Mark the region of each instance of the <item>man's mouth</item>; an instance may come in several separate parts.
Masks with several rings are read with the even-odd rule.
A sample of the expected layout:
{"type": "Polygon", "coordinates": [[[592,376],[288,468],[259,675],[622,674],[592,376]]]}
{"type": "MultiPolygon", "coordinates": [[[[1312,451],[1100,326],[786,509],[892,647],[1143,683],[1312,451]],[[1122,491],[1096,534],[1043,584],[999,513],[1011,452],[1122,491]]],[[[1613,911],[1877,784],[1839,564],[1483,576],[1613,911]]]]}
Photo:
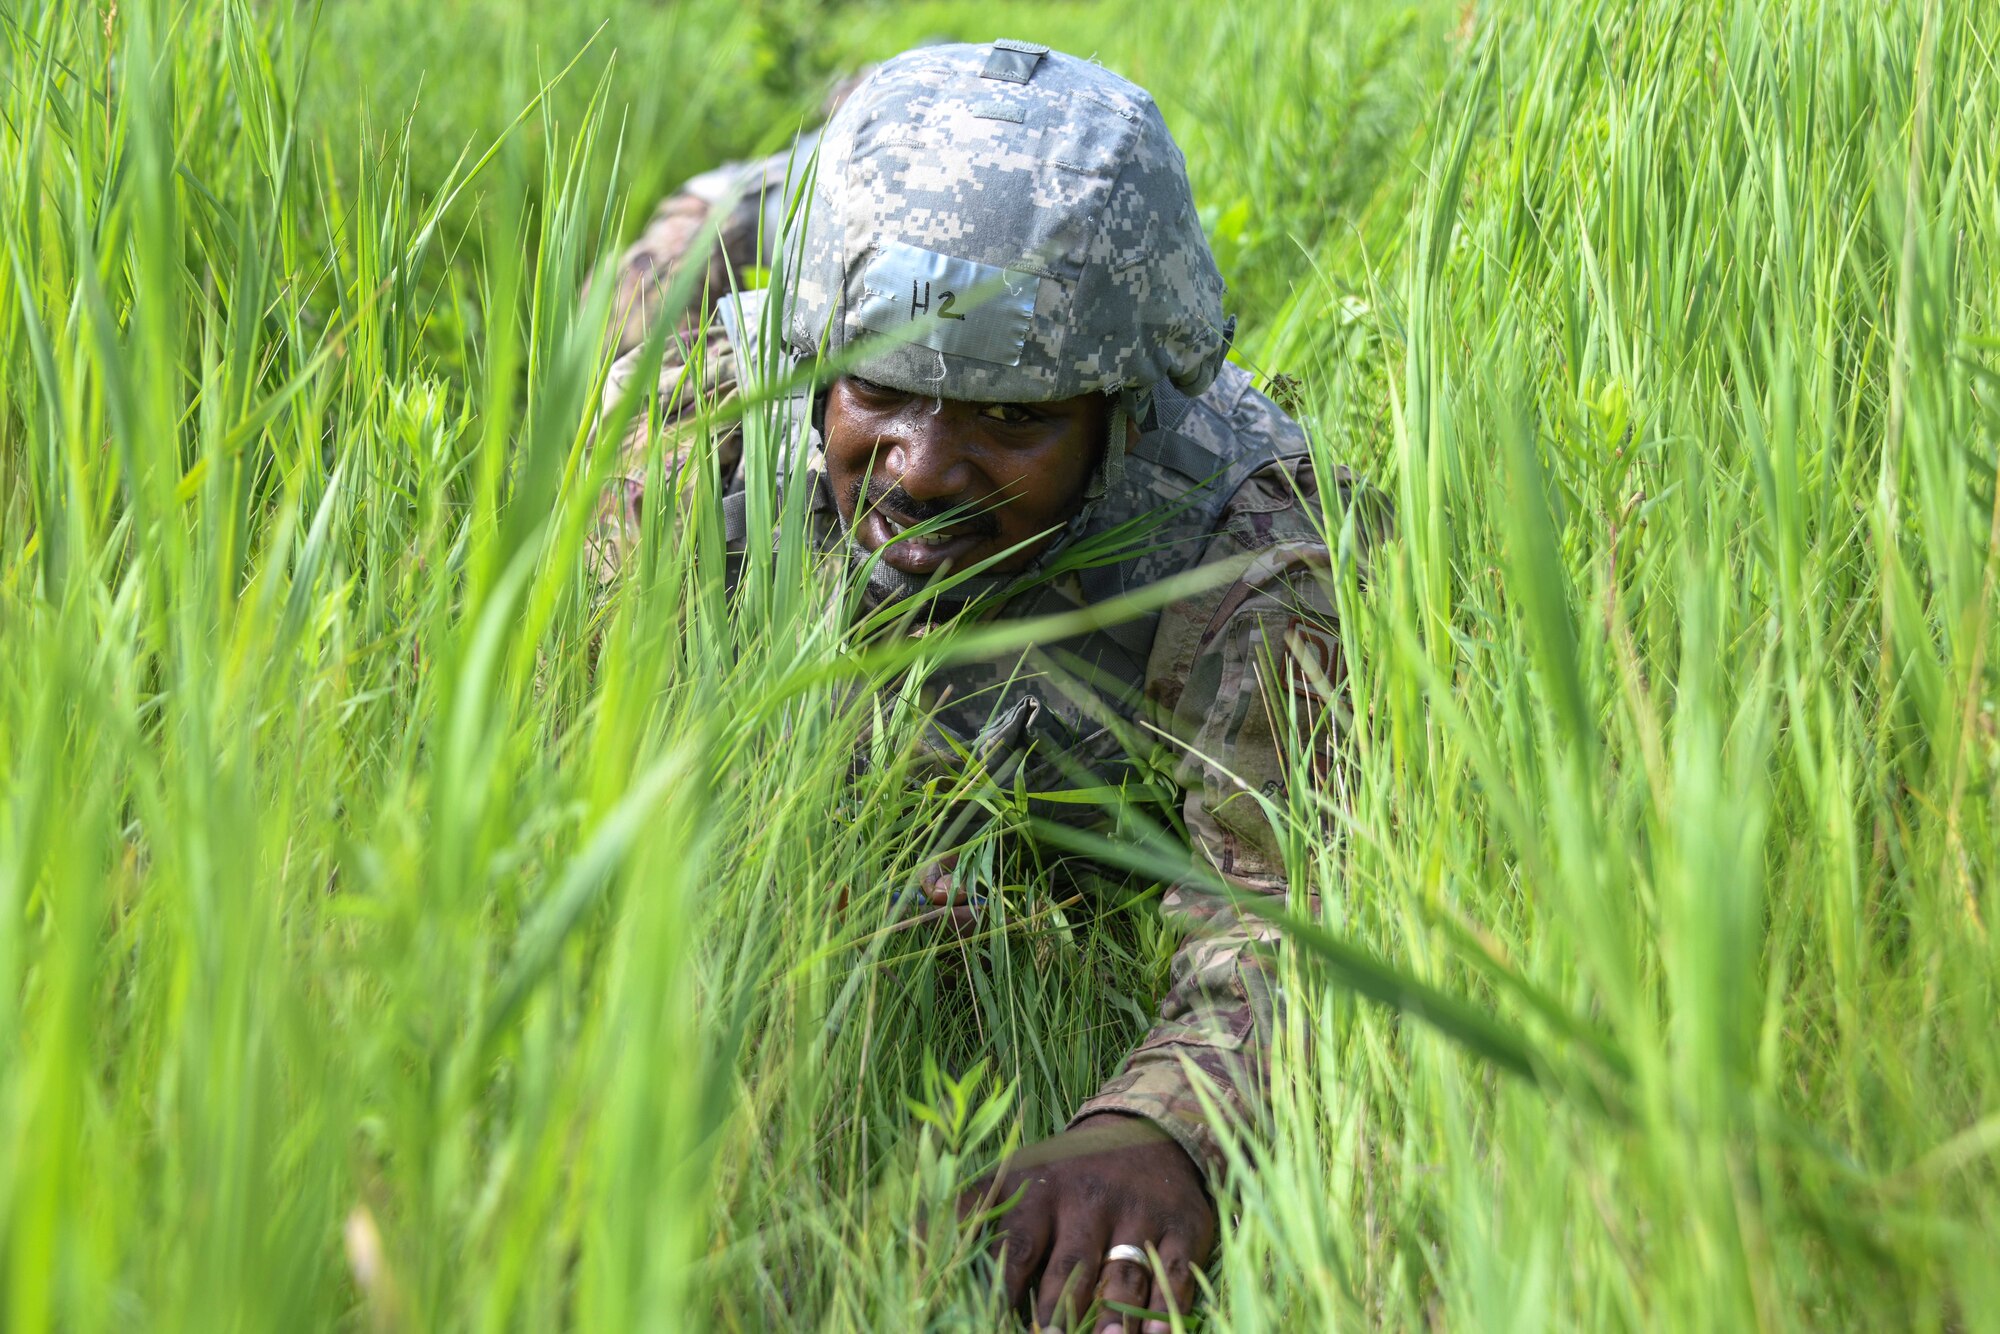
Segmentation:
{"type": "Polygon", "coordinates": [[[852,494],[855,536],[863,550],[878,554],[882,564],[905,575],[921,577],[932,575],[948,564],[955,570],[974,562],[980,549],[997,534],[998,526],[990,512],[967,512],[963,505],[917,501],[901,492],[899,486],[864,480],[855,482],[852,494]]]}
{"type": "Polygon", "coordinates": [[[932,575],[949,563],[954,568],[963,569],[989,536],[989,527],[972,519],[918,533],[923,521],[902,519],[878,508],[865,514],[856,532],[864,547],[879,554],[883,563],[908,575],[932,575]]]}

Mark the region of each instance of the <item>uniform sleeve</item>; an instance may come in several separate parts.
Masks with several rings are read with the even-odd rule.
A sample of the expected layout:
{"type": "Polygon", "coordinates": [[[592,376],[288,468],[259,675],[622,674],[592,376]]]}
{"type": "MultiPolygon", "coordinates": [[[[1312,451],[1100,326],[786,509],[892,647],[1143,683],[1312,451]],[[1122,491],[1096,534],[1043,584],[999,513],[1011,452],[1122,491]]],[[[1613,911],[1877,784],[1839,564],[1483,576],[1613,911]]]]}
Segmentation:
{"type": "Polygon", "coordinates": [[[699,179],[708,181],[738,173],[747,184],[733,199],[712,200],[714,192],[683,188],[660,202],[642,233],[622,255],[614,276],[612,333],[616,352],[623,355],[640,346],[656,323],[665,320],[681,322],[683,334],[693,313],[731,291],[753,268],[766,265],[776,238],[764,235],[769,175],[756,164],[730,164],[699,179]],[[669,310],[665,303],[675,279],[690,262],[702,266],[702,276],[689,290],[685,304],[669,310]],[[727,207],[709,241],[703,238],[719,207],[727,207]]]}
{"type": "MultiPolygon", "coordinates": [[[[736,353],[718,322],[712,322],[699,338],[672,337],[661,362],[654,394],[642,400],[626,428],[602,495],[589,544],[592,563],[599,584],[608,584],[616,575],[639,538],[647,479],[657,456],[659,485],[672,495],[681,471],[699,440],[701,418],[736,397],[739,380],[736,353]]],[[[640,365],[642,348],[621,356],[607,375],[598,417],[601,426],[612,415],[640,365]]],[[[715,437],[714,448],[722,479],[726,483],[739,467],[742,449],[740,425],[731,422],[715,437]]]]}
{"type": "MultiPolygon", "coordinates": [[[[702,324],[701,315],[769,260],[776,243],[770,208],[782,193],[793,154],[788,152],[760,162],[726,164],[689,181],[659,204],[645,229],[621,257],[613,278],[612,334],[618,358],[611,369],[599,415],[600,423],[612,411],[637,367],[647,334],[662,321],[673,321],[653,401],[640,407],[620,444],[620,457],[601,502],[591,543],[593,564],[600,584],[614,576],[637,538],[648,464],[659,453],[662,478],[674,480],[695,442],[694,415],[724,402],[735,393],[739,377],[734,351],[717,323],[702,324]],[[689,288],[686,305],[670,310],[664,305],[676,278],[690,263],[703,266],[703,276],[689,288]]],[[[715,442],[722,474],[726,481],[741,459],[740,431],[733,426],[715,442]]]]}
{"type": "MultiPolygon", "coordinates": [[[[1316,539],[1301,538],[1261,550],[1242,579],[1220,595],[1170,609],[1155,656],[1168,656],[1169,703],[1186,748],[1179,773],[1186,827],[1195,849],[1235,891],[1284,899],[1287,888],[1280,834],[1267,817],[1264,802],[1285,808],[1298,755],[1316,787],[1331,774],[1342,726],[1343,676],[1331,603],[1324,582],[1328,553],[1316,539]]],[[[1271,927],[1204,886],[1184,884],[1169,889],[1162,906],[1191,930],[1173,962],[1171,986],[1153,1028],[1113,1078],[1079,1110],[1078,1117],[1106,1111],[1145,1116],[1174,1136],[1213,1181],[1225,1166],[1218,1137],[1195,1086],[1200,1083],[1219,1114],[1241,1131],[1255,1128],[1268,1084],[1269,1040],[1280,997],[1259,947],[1276,939],[1271,927]]]]}

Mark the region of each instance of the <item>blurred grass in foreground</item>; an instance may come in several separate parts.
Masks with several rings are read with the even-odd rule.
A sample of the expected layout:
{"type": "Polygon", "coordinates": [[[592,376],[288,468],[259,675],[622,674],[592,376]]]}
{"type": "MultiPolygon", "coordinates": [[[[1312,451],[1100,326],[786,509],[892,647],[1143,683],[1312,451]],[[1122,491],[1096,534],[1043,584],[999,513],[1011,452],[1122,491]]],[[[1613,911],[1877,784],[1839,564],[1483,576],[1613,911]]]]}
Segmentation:
{"type": "Polygon", "coordinates": [[[1013,1138],[1047,1133],[1142,1030],[1174,942],[1150,911],[1043,874],[1010,809],[975,851],[1017,883],[1004,911],[1033,922],[962,951],[884,929],[951,793],[910,793],[909,719],[878,711],[799,550],[739,609],[722,602],[711,496],[655,507],[635,577],[600,607],[581,550],[605,456],[591,438],[603,309],[579,310],[581,282],[668,182],[719,157],[782,141],[835,70],[928,35],[1031,36],[1098,55],[1154,88],[1181,138],[1242,314],[1241,360],[1285,375],[1318,444],[1395,495],[1403,532],[1368,588],[1343,594],[1361,725],[1333,840],[1295,839],[1298,877],[1323,891],[1325,935],[1301,934],[1271,1142],[1255,1149],[1211,1313],[1230,1327],[1996,1327],[1995,779],[2000,91],[1979,4],[1357,4],[1280,0],[1125,17],[1112,5],[639,5],[541,15],[496,3],[21,7],[6,16],[0,166],[0,1309],[7,1327],[901,1326],[983,1319],[983,1277],[942,1203],[1013,1138]],[[847,756],[867,736],[878,767],[851,780],[847,756]]]}

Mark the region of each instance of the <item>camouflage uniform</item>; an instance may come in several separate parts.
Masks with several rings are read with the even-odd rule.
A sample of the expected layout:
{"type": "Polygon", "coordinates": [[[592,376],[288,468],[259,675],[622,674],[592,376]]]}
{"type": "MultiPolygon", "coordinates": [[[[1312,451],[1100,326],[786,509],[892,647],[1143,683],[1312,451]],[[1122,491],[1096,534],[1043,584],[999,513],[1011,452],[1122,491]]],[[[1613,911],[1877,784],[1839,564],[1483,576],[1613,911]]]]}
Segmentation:
{"type": "Polygon", "coordinates": [[[751,270],[762,265],[783,220],[778,216],[790,157],[785,155],[759,163],[731,163],[692,179],[659,205],[639,238],[622,255],[615,276],[612,337],[618,354],[629,353],[643,342],[646,332],[662,319],[685,324],[687,317],[735,288],[751,270]],[[704,273],[678,308],[668,311],[663,304],[686,259],[692,254],[705,254],[704,273]],[[707,227],[715,227],[713,243],[697,248],[707,227]]]}
{"type": "MultiPolygon", "coordinates": [[[[1279,841],[1259,802],[1287,803],[1287,753],[1304,756],[1320,778],[1330,773],[1342,724],[1339,663],[1320,514],[1345,509],[1349,482],[1323,507],[1303,432],[1236,368],[1222,363],[1221,286],[1211,263],[1157,262],[1198,232],[1177,153],[1145,94],[1085,63],[1015,43],[939,49],[897,58],[894,96],[859,94],[861,128],[829,126],[814,203],[836,236],[882,230],[883,221],[840,216],[843,202],[894,215],[893,230],[947,251],[861,269],[806,231],[790,306],[770,311],[762,291],[725,299],[702,348],[700,397],[711,404],[768,373],[774,336],[799,347],[886,323],[879,301],[926,291],[910,264],[963,284],[980,262],[1007,272],[1000,316],[970,330],[913,321],[917,337],[865,361],[868,378],[913,391],[984,401],[1032,401],[1111,392],[1138,429],[1134,440],[1119,420],[1083,511],[1032,570],[982,604],[982,614],[1024,618],[1085,607],[1202,566],[1227,566],[1229,575],[1150,614],[999,660],[953,666],[922,681],[920,699],[962,754],[1024,756],[1030,792],[1122,783],[1164,732],[1177,741],[1174,775],[1190,840],[1234,889],[1282,898],[1288,890],[1279,841]],[[1055,222],[1011,254],[980,255],[962,223],[966,195],[994,182],[953,168],[970,136],[991,137],[976,161],[1016,163],[1036,187],[1032,214],[1055,222]],[[1110,109],[1112,127],[1137,127],[1118,144],[1089,143],[1070,114],[1076,97],[1110,109]],[[1060,552],[1145,527],[1115,558],[1065,570],[1060,552]],[[1077,310],[1091,301],[1138,309],[1146,338],[1119,340],[1120,322],[1077,310]],[[1104,225],[1062,230],[1082,209],[1104,225]],[[1050,159],[1068,203],[1048,194],[1050,159]],[[826,189],[830,178],[854,186],[846,201],[826,189]]],[[[1258,945],[1267,930],[1193,882],[1170,888],[1163,905],[1194,928],[1177,956],[1159,1021],[1111,1080],[1076,1113],[1135,1113],[1161,1124],[1211,1176],[1223,1161],[1195,1081],[1230,1120],[1255,1121],[1276,994],[1258,945]]],[[[696,394],[684,340],[659,373],[659,435],[635,424],[604,520],[608,550],[617,551],[636,529],[638,494],[654,451],[681,458],[678,430],[696,394]]],[[[821,471],[809,468],[814,539],[829,552],[843,549],[840,521],[821,471]]],[[[742,493],[740,441],[720,442],[726,492],[742,493]]],[[[629,356],[615,366],[604,404],[616,403],[635,363],[629,356]]],[[[815,450],[806,403],[780,415],[815,450]]],[[[730,545],[746,551],[756,540],[733,523],[730,545]]]]}
{"type": "MultiPolygon", "coordinates": [[[[786,185],[804,169],[817,142],[818,131],[808,131],[785,151],[760,160],[727,163],[690,179],[658,205],[641,234],[622,254],[614,277],[612,337],[620,356],[641,345],[648,330],[662,319],[675,321],[686,334],[688,317],[743,284],[753,269],[768,268],[782,227],[786,185]],[[704,272],[677,309],[665,310],[663,304],[684,262],[692,253],[704,256],[704,272]],[[701,244],[706,228],[715,228],[709,244],[701,244]]],[[[874,69],[870,66],[838,82],[827,94],[821,113],[831,117],[874,69]]]]}

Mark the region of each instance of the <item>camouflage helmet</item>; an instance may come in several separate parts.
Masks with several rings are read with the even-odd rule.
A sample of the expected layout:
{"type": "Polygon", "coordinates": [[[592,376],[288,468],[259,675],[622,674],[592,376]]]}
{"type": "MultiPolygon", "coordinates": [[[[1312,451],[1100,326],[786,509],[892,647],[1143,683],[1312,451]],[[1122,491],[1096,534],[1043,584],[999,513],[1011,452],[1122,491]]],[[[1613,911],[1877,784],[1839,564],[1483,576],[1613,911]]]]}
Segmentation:
{"type": "Polygon", "coordinates": [[[860,368],[868,377],[908,392],[972,401],[1046,402],[1097,391],[1131,406],[1164,380],[1191,397],[1210,385],[1228,348],[1222,281],[1196,216],[1182,155],[1147,92],[1095,64],[1030,43],[999,41],[990,46],[948,45],[909,51],[883,64],[856,89],[826,128],[802,231],[787,248],[793,291],[785,316],[786,341],[802,357],[870,339],[878,344],[860,368]]]}

